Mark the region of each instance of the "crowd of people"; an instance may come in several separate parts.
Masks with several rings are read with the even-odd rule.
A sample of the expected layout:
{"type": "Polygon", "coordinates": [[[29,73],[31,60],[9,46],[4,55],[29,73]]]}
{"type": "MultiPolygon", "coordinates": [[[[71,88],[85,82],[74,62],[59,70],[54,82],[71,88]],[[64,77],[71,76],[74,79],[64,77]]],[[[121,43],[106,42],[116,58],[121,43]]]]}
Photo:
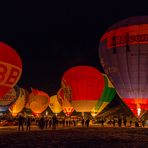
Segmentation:
{"type": "Polygon", "coordinates": [[[63,119],[59,121],[57,117],[55,116],[57,115],[53,115],[53,116],[49,118],[50,117],[39,116],[41,117],[32,118],[29,116],[26,117],[26,119],[23,115],[19,115],[18,120],[18,130],[20,131],[24,131],[24,126],[26,126],[26,131],[30,131],[30,127],[32,122],[34,121],[36,124],[41,130],[49,128],[54,129],[56,129],[60,123],[64,128],[65,126],[70,127],[71,125],[76,126],[76,120],[72,120],[63,118],[63,119]]]}
{"type": "Polygon", "coordinates": [[[142,126],[140,127],[145,127],[145,120],[143,119],[139,120],[138,118],[132,119],[131,118],[127,120],[127,119],[124,115],[124,117],[119,116],[117,117],[115,119],[115,117],[107,119],[106,119],[102,117],[103,118],[99,119],[98,123],[100,123],[102,127],[103,125],[104,127],[104,123],[105,123],[110,126],[115,127],[128,127],[126,126],[131,127],[137,127],[142,126]]]}
{"type": "MultiPolygon", "coordinates": [[[[22,115],[21,114],[18,118],[18,130],[20,131],[24,131],[24,126],[26,126],[25,130],[28,131],[29,131],[32,129],[30,128],[33,120],[39,128],[39,129],[43,130],[44,129],[50,128],[54,130],[60,125],[64,127],[77,126],[78,122],[79,123],[83,126],[81,127],[89,127],[90,123],[90,119],[89,117],[84,119],[84,118],[79,119],[63,118],[59,120],[56,115],[51,116],[53,117],[41,116],[34,119],[29,116],[26,117],[26,118],[22,115]]],[[[142,120],[140,121],[137,119],[133,121],[130,118],[130,120],[125,117],[121,117],[119,116],[118,118],[114,118],[110,119],[104,118],[103,117],[97,120],[96,120],[98,125],[100,124],[103,128],[104,126],[104,125],[112,127],[127,127],[128,124],[128,127],[137,127],[142,126],[140,127],[145,127],[145,120],[142,120]]],[[[93,125],[93,122],[92,123],[93,125]]]]}

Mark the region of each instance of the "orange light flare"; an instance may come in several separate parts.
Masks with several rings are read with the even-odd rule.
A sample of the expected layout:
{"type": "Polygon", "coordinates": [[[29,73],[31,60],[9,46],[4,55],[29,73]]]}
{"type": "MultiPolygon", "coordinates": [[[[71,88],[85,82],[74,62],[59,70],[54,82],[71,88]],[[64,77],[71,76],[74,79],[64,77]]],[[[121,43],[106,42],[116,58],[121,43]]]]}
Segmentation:
{"type": "Polygon", "coordinates": [[[95,118],[97,114],[97,112],[91,112],[92,117],[95,118]]]}
{"type": "Polygon", "coordinates": [[[137,108],[137,112],[138,116],[139,117],[141,113],[141,108],[137,108]]]}

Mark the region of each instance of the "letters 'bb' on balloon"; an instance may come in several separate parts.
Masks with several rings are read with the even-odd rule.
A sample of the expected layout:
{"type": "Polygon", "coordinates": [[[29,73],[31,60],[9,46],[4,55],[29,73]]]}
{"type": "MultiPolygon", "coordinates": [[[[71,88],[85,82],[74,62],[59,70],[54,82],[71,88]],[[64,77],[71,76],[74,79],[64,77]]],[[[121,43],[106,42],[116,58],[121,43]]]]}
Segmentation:
{"type": "Polygon", "coordinates": [[[16,51],[14,50],[9,46],[1,42],[0,43],[0,99],[2,99],[2,98],[9,90],[15,86],[19,79],[21,75],[22,71],[22,63],[20,58],[16,51]]]}

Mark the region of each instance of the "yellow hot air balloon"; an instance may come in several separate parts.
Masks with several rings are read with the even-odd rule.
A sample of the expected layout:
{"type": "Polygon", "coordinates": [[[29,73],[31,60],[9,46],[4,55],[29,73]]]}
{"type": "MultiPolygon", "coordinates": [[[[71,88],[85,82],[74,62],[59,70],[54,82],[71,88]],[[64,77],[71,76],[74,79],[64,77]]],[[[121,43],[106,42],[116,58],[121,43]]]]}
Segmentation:
{"type": "Polygon", "coordinates": [[[53,113],[57,114],[61,112],[62,111],[62,107],[58,101],[57,95],[54,95],[50,97],[50,101],[49,106],[53,113]]]}
{"type": "Polygon", "coordinates": [[[65,115],[70,116],[74,110],[73,106],[71,104],[68,99],[68,95],[65,93],[64,92],[64,88],[60,88],[57,94],[58,100],[62,107],[63,111],[65,114],[65,115]]]}
{"type": "Polygon", "coordinates": [[[16,116],[19,112],[21,112],[25,105],[26,99],[26,93],[25,89],[21,88],[20,87],[20,92],[18,97],[15,103],[11,106],[10,105],[9,111],[11,112],[12,116],[16,116]]]}
{"type": "Polygon", "coordinates": [[[29,103],[29,108],[31,109],[33,113],[38,114],[42,113],[48,106],[49,104],[49,98],[48,94],[42,91],[36,89],[32,89],[32,92],[29,96],[29,100],[28,105],[29,103]]]}

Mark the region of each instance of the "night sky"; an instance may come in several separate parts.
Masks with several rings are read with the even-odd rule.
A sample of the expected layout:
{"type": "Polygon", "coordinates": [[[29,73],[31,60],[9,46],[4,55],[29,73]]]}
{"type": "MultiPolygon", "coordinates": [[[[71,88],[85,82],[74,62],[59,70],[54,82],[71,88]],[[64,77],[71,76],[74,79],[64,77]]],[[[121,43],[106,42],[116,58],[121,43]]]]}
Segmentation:
{"type": "Polygon", "coordinates": [[[99,61],[98,51],[99,41],[101,37],[110,26],[119,21],[128,17],[139,15],[148,15],[148,9],[146,1],[143,4],[142,1],[134,1],[131,3],[129,1],[112,1],[106,0],[95,2],[88,3],[85,1],[81,2],[69,1],[69,3],[61,1],[51,1],[49,0],[48,3],[44,1],[36,2],[28,2],[19,1],[15,4],[13,0],[8,3],[0,5],[0,39],[12,47],[17,51],[21,58],[23,63],[23,72],[21,78],[18,83],[19,86],[25,88],[30,89],[30,87],[37,88],[45,91],[50,95],[55,95],[60,87],[60,82],[63,75],[65,71],[74,66],[81,65],[87,65],[95,67],[103,72],[101,67],[99,61]]]}

